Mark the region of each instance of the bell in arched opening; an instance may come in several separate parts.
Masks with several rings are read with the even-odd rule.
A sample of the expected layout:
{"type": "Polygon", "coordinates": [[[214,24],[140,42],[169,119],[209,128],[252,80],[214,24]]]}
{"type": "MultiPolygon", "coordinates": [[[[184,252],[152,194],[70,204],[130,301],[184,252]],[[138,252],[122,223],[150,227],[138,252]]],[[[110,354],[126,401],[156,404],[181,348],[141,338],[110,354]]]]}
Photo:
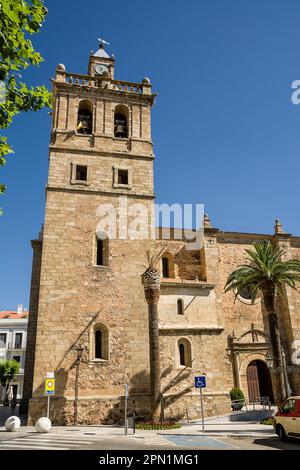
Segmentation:
{"type": "Polygon", "coordinates": [[[82,100],[79,104],[77,120],[77,132],[81,134],[92,134],[92,103],[88,100],[82,100]]]}
{"type": "Polygon", "coordinates": [[[115,137],[123,138],[127,138],[128,136],[128,132],[126,118],[123,114],[117,113],[115,115],[114,129],[114,133],[115,137]]]}

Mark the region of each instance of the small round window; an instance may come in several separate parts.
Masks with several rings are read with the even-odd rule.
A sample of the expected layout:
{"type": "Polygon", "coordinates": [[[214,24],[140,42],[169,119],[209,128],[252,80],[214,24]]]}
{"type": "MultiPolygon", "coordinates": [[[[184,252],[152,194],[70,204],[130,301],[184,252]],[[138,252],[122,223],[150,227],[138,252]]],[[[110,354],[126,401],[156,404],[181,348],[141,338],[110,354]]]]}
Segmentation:
{"type": "Polygon", "coordinates": [[[251,305],[256,304],[260,299],[260,293],[258,293],[254,301],[252,301],[251,297],[251,293],[249,288],[245,287],[239,292],[238,296],[237,296],[239,300],[246,304],[251,305]]]}

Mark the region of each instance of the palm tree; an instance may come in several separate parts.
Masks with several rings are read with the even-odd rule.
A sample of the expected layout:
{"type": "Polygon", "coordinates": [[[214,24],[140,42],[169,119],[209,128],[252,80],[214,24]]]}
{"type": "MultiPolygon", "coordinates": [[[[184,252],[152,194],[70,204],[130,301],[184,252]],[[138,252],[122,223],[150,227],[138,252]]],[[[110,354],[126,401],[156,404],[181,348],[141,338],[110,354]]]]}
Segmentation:
{"type": "Polygon", "coordinates": [[[160,373],[159,333],[158,322],[158,303],[160,295],[160,274],[155,266],[162,253],[163,249],[159,255],[151,256],[149,251],[148,254],[148,261],[149,265],[142,276],[142,281],[144,286],[145,298],[148,305],[149,335],[150,370],[151,403],[151,411],[153,419],[156,420],[161,419],[161,396],[160,373]]]}
{"type": "Polygon", "coordinates": [[[277,295],[283,296],[285,285],[296,290],[296,281],[300,280],[300,260],[294,260],[282,261],[282,257],[286,252],[277,245],[275,241],[265,241],[254,244],[254,249],[247,249],[245,251],[249,257],[245,260],[249,263],[240,266],[230,274],[225,286],[225,292],[231,290],[235,290],[235,296],[239,295],[243,289],[247,289],[253,302],[260,291],[261,291],[268,319],[270,338],[272,348],[274,368],[278,373],[277,385],[278,389],[277,397],[279,402],[286,398],[286,391],[281,350],[281,345],[277,314],[275,304],[277,295]]]}

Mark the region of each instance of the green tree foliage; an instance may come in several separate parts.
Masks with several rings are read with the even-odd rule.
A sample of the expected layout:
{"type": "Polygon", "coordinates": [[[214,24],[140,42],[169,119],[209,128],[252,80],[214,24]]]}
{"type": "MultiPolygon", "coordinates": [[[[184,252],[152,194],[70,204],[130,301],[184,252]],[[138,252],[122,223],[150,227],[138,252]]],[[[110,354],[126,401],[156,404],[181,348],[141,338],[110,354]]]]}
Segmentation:
{"type": "MultiPolygon", "coordinates": [[[[20,71],[27,69],[30,65],[37,66],[43,59],[39,52],[35,51],[31,41],[28,36],[37,33],[40,29],[44,20],[47,10],[42,0],[0,0],[0,129],[6,129],[12,122],[14,116],[24,111],[35,111],[39,110],[45,106],[51,106],[51,95],[45,86],[29,86],[22,81],[20,71]]],[[[4,136],[0,136],[0,166],[4,165],[6,161],[5,156],[14,152],[4,136]]],[[[0,183],[0,195],[5,191],[5,185],[0,183]]]]}
{"type": "Polygon", "coordinates": [[[281,249],[275,241],[266,240],[262,242],[254,244],[254,248],[245,250],[246,254],[248,255],[246,259],[247,263],[240,266],[231,273],[228,278],[225,287],[225,292],[232,290],[237,297],[244,289],[247,289],[253,302],[254,302],[258,294],[261,293],[266,311],[269,325],[269,331],[272,348],[274,367],[278,374],[277,400],[280,402],[286,398],[289,388],[285,382],[281,349],[281,342],[276,309],[277,305],[276,300],[278,296],[283,296],[287,286],[296,290],[296,283],[300,281],[300,261],[293,259],[283,261],[286,254],[285,250],[281,249]]]}
{"type": "Polygon", "coordinates": [[[7,360],[3,361],[0,361],[0,384],[5,391],[5,395],[4,402],[8,401],[7,400],[7,396],[10,383],[13,379],[15,375],[19,372],[19,364],[17,361],[13,360],[7,360]]]}

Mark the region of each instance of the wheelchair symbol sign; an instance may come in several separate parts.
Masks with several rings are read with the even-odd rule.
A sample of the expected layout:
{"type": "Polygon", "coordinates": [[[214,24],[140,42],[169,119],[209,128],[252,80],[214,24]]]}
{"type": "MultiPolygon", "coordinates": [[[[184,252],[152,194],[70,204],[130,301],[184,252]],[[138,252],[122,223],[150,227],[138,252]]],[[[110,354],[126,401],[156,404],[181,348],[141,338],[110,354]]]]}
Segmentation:
{"type": "Polygon", "coordinates": [[[206,388],[206,376],[202,376],[204,375],[200,376],[195,376],[195,388],[206,388]]]}

